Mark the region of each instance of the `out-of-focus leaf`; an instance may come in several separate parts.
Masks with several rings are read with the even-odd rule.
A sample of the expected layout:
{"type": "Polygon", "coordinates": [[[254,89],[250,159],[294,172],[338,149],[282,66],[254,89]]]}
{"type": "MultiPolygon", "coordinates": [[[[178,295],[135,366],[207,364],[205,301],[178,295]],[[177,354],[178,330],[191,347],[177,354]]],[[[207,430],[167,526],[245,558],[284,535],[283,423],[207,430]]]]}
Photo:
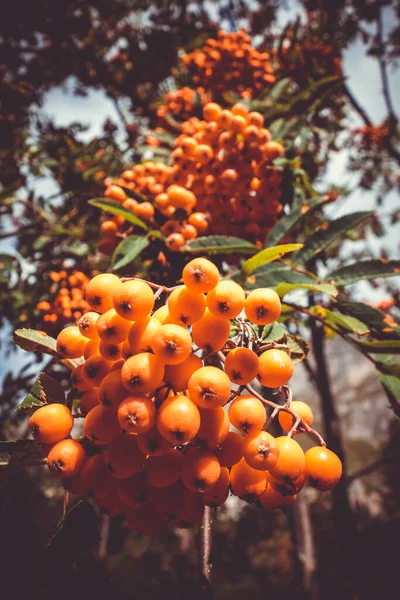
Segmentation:
{"type": "Polygon", "coordinates": [[[297,335],[286,334],[285,338],[284,343],[288,345],[290,349],[291,353],[291,357],[294,363],[300,362],[306,358],[310,349],[309,345],[304,339],[297,335]]]}
{"type": "Polygon", "coordinates": [[[133,235],[126,238],[120,242],[115,251],[112,258],[112,265],[114,272],[133,262],[145,248],[149,245],[149,241],[148,237],[144,236],[133,235]]]}
{"type": "Polygon", "coordinates": [[[286,254],[298,250],[303,247],[303,244],[285,244],[263,249],[245,262],[242,268],[242,276],[246,277],[256,269],[261,266],[277,260],[286,254]]]}
{"type": "Polygon", "coordinates": [[[308,275],[294,271],[289,266],[278,264],[268,264],[270,265],[265,265],[255,270],[245,283],[245,288],[250,290],[261,287],[275,287],[281,283],[289,283],[298,284],[303,283],[316,284],[315,280],[308,275]]]}
{"type": "Polygon", "coordinates": [[[360,335],[365,335],[370,332],[368,326],[357,318],[346,315],[337,311],[332,311],[320,306],[315,306],[310,308],[310,311],[316,315],[323,318],[327,325],[331,325],[336,329],[343,330],[360,335]]]}
{"type": "Polygon", "coordinates": [[[141,228],[146,231],[148,230],[147,225],[140,219],[130,211],[122,207],[119,203],[109,199],[105,198],[97,198],[89,201],[89,204],[96,207],[105,212],[115,215],[123,217],[126,221],[141,228]]]}
{"type": "Polygon", "coordinates": [[[326,276],[326,280],[331,280],[338,286],[343,286],[355,283],[361,280],[369,280],[379,278],[390,277],[400,275],[400,261],[385,261],[377,259],[360,261],[340,268],[326,276]]]}
{"type": "Polygon", "coordinates": [[[378,377],[380,380],[385,390],[387,396],[393,409],[398,417],[400,417],[400,379],[392,375],[378,373],[378,377]]]}
{"type": "Polygon", "coordinates": [[[185,245],[184,249],[192,253],[196,253],[200,252],[205,253],[216,254],[220,253],[227,254],[233,253],[250,254],[256,254],[260,248],[244,239],[228,236],[204,236],[191,240],[185,245]]]}
{"type": "Polygon", "coordinates": [[[368,219],[374,213],[370,211],[363,211],[346,215],[335,220],[331,221],[326,221],[308,240],[303,249],[300,250],[296,257],[296,262],[301,263],[305,263],[328,247],[338,239],[342,238],[350,229],[353,229],[368,219]]]}
{"type": "Polygon", "coordinates": [[[400,354],[400,339],[392,340],[357,340],[357,345],[359,346],[368,352],[374,353],[393,354],[400,354]]]}
{"type": "Polygon", "coordinates": [[[276,341],[280,340],[285,336],[287,332],[285,328],[278,322],[273,323],[265,326],[262,333],[262,342],[276,341]]]}
{"type": "Polygon", "coordinates": [[[376,359],[376,366],[379,371],[386,374],[391,375],[395,375],[396,377],[400,377],[400,358],[389,355],[383,355],[376,359]]]}
{"type": "Polygon", "coordinates": [[[391,327],[386,321],[387,315],[381,311],[367,304],[360,302],[351,302],[341,301],[337,304],[340,311],[344,313],[357,318],[368,325],[368,327],[376,332],[384,332],[386,337],[389,337],[388,334],[390,330],[390,337],[393,338],[400,338],[400,328],[391,327]]]}
{"type": "Polygon", "coordinates": [[[279,283],[275,288],[278,295],[282,298],[289,292],[298,289],[306,289],[314,292],[318,292],[326,294],[334,297],[338,294],[338,290],[333,285],[325,283],[319,283],[315,282],[313,283],[279,283]]]}
{"type": "Polygon", "coordinates": [[[14,332],[13,339],[18,346],[27,351],[34,352],[39,352],[51,355],[57,357],[59,356],[56,350],[56,340],[43,331],[28,329],[18,329],[14,332]]]}

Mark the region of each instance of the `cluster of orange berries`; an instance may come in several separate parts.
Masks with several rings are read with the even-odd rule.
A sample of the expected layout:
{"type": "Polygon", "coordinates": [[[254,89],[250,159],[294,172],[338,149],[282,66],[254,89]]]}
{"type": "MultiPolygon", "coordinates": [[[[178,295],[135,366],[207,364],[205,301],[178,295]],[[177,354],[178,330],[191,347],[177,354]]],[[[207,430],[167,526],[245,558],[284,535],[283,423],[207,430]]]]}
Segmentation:
{"type": "Polygon", "coordinates": [[[51,330],[77,320],[90,308],[85,299],[85,289],[90,279],[82,272],[75,270],[69,273],[64,270],[58,272],[52,271],[49,275],[52,285],[50,286],[49,293],[52,299],[51,301],[41,301],[36,305],[36,309],[40,312],[43,323],[43,327],[51,330]]]}
{"type": "Polygon", "coordinates": [[[158,109],[156,114],[162,121],[164,127],[169,128],[169,123],[168,116],[171,115],[180,121],[184,121],[192,117],[196,110],[198,104],[203,105],[208,102],[210,94],[206,94],[205,90],[202,88],[193,89],[185,86],[175,91],[168,92],[163,99],[163,104],[158,109]]]}
{"type": "Polygon", "coordinates": [[[278,405],[265,399],[250,384],[257,377],[262,385],[272,388],[285,386],[293,373],[293,363],[285,348],[263,344],[254,327],[272,323],[280,316],[281,306],[278,295],[272,289],[260,288],[246,294],[238,284],[229,280],[219,280],[218,268],[205,258],[196,258],[185,266],[182,273],[183,285],[167,288],[136,279],[121,280],[113,274],[98,274],[88,284],[86,294],[91,309],[73,326],[65,328],[56,339],[59,355],[81,362],[72,373],[72,385],[81,393],[80,412],[75,415],[63,404],[48,404],[38,409],[29,420],[30,430],[37,441],[46,444],[48,468],[63,480],[66,489],[75,495],[90,494],[99,507],[112,515],[124,513],[131,528],[146,534],[156,533],[167,521],[186,527],[200,523],[206,505],[218,508],[231,493],[247,501],[257,501],[266,508],[278,508],[292,503],[306,482],[321,490],[330,490],[341,478],[341,463],[337,456],[322,446],[314,447],[304,452],[292,436],[305,430],[319,436],[311,427],[313,417],[310,408],[301,402],[278,405]],[[266,430],[275,415],[287,436],[272,437],[266,430]],[[84,417],[82,438],[70,439],[75,417],[84,417]],[[167,293],[166,303],[153,310],[162,293],[167,293]],[[274,409],[268,420],[266,406],[274,409]],[[238,330],[230,339],[232,325],[238,330]]]}
{"type": "MultiPolygon", "coordinates": [[[[203,108],[204,121],[194,117],[183,123],[172,154],[172,167],[162,163],[145,162],[123,172],[120,178],[113,182],[107,177],[105,196],[117,201],[144,221],[152,222],[157,209],[166,219],[161,229],[166,237],[166,245],[172,250],[178,250],[189,240],[206,233],[237,235],[256,241],[263,240],[267,232],[275,222],[282,209],[281,196],[282,170],[272,164],[274,160],[282,156],[285,148],[279,143],[271,140],[270,132],[263,127],[264,119],[258,111],[250,112],[244,104],[236,103],[231,110],[223,109],[218,103],[207,103],[203,108]],[[125,187],[150,199],[142,202],[128,197],[125,187]]],[[[115,218],[102,224],[101,249],[115,248],[119,231],[115,218]]]]}
{"type": "Polygon", "coordinates": [[[357,129],[352,133],[356,134],[356,144],[359,148],[366,149],[371,149],[371,147],[382,147],[385,141],[389,135],[389,129],[384,125],[377,126],[371,125],[366,125],[362,127],[357,129]]]}
{"type": "Polygon", "coordinates": [[[243,29],[237,32],[227,33],[223,31],[218,32],[217,39],[209,38],[201,48],[183,56],[182,60],[194,84],[213,91],[215,95],[221,94],[225,91],[237,92],[243,97],[251,98],[262,90],[273,84],[276,80],[270,60],[269,53],[259,51],[251,45],[251,38],[243,29]]]}

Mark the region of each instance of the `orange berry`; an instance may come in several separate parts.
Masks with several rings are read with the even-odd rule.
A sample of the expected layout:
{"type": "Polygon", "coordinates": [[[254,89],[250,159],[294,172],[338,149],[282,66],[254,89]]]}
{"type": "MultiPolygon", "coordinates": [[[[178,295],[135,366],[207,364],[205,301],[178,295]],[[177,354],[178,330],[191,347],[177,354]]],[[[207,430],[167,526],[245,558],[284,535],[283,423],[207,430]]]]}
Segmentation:
{"type": "Polygon", "coordinates": [[[284,147],[280,143],[272,141],[269,142],[262,146],[262,148],[264,156],[265,156],[270,160],[272,161],[284,155],[284,147]]]}
{"type": "Polygon", "coordinates": [[[201,524],[204,513],[205,506],[203,494],[191,491],[185,486],[183,486],[183,499],[181,517],[176,526],[186,528],[201,524]]]}
{"type": "Polygon", "coordinates": [[[129,478],[142,469],[144,463],[145,457],[138,446],[136,435],[122,433],[109,444],[104,455],[105,466],[114,478],[119,479],[129,478]]]}
{"type": "Polygon", "coordinates": [[[224,369],[232,382],[241,385],[249,383],[256,377],[259,370],[259,360],[257,355],[251,349],[243,347],[239,347],[230,351],[227,355],[224,365],[224,369]]]}
{"type": "Polygon", "coordinates": [[[190,291],[197,293],[202,293],[209,292],[217,286],[219,279],[219,272],[217,267],[212,262],[205,258],[195,258],[188,263],[184,268],[182,272],[182,277],[187,289],[190,291]]]}
{"type": "Polygon", "coordinates": [[[195,344],[206,351],[216,352],[222,349],[229,338],[230,332],[230,324],[229,320],[213,315],[208,309],[206,311],[201,319],[193,324],[192,329],[192,337],[195,344]]]}
{"type": "Polygon", "coordinates": [[[85,381],[91,383],[93,387],[99,387],[104,377],[110,372],[112,367],[112,363],[104,358],[99,354],[97,354],[87,359],[82,368],[82,375],[85,381]]]}
{"type": "Polygon", "coordinates": [[[236,398],[231,404],[228,411],[229,418],[233,426],[244,433],[252,435],[260,431],[264,426],[266,419],[266,411],[262,402],[253,396],[246,394],[236,398]]]}
{"type": "Polygon", "coordinates": [[[259,112],[253,111],[254,112],[249,112],[247,115],[247,122],[251,125],[255,126],[260,129],[263,127],[264,123],[264,118],[259,112]]]}
{"type": "Polygon", "coordinates": [[[245,104],[241,103],[236,103],[238,104],[233,105],[231,109],[232,114],[235,115],[239,115],[243,117],[247,117],[248,115],[248,108],[245,104]]]}
{"type": "Polygon", "coordinates": [[[301,491],[305,484],[305,477],[302,473],[298,479],[292,480],[286,479],[288,480],[277,479],[273,477],[270,473],[267,473],[268,482],[273,488],[283,496],[293,496],[301,491]]]}
{"type": "Polygon", "coordinates": [[[296,480],[304,473],[306,462],[304,453],[299,444],[294,440],[286,436],[281,436],[275,439],[279,447],[279,457],[277,463],[269,468],[269,470],[273,478],[284,480],[296,480]]]}
{"type": "Polygon", "coordinates": [[[121,359],[122,355],[122,344],[110,343],[106,341],[102,340],[99,345],[99,353],[107,360],[111,362],[115,362],[121,359]]]}
{"type": "MultiPolygon", "coordinates": [[[[293,401],[291,405],[292,410],[306,422],[310,427],[313,422],[313,414],[310,408],[306,403],[299,401],[293,401]]],[[[284,411],[280,411],[278,417],[279,423],[284,431],[287,433],[291,430],[295,422],[295,420],[292,415],[284,411]]]]}
{"type": "Polygon", "coordinates": [[[169,186],[166,191],[168,198],[169,203],[176,208],[179,208],[188,211],[192,210],[195,205],[197,201],[196,196],[189,190],[181,186],[173,184],[174,185],[169,186]]]}
{"type": "Polygon", "coordinates": [[[161,323],[157,318],[149,316],[132,324],[128,337],[129,346],[133,355],[134,354],[151,351],[151,341],[156,332],[160,329],[161,323]]]}
{"type": "Polygon", "coordinates": [[[292,361],[288,354],[282,350],[276,349],[272,349],[264,352],[259,356],[259,370],[258,379],[263,386],[271,388],[279,387],[286,384],[292,376],[294,371],[294,366],[292,361]]]}
{"type": "Polygon", "coordinates": [[[209,292],[207,296],[207,305],[210,311],[216,316],[226,319],[232,319],[238,315],[243,309],[245,301],[245,297],[244,290],[236,283],[229,280],[218,282],[216,287],[209,292]]]}
{"type": "Polygon", "coordinates": [[[165,523],[165,519],[160,515],[152,503],[148,503],[140,508],[136,509],[129,508],[125,509],[125,516],[129,527],[133,530],[148,536],[155,535],[161,530],[165,523]]]}
{"type": "Polygon", "coordinates": [[[144,282],[136,280],[123,282],[115,291],[113,297],[114,308],[121,318],[131,321],[139,321],[146,318],[154,308],[154,295],[150,286],[144,282]]]}
{"type": "Polygon", "coordinates": [[[174,321],[181,322],[186,326],[190,325],[199,320],[204,314],[206,307],[206,302],[203,294],[189,289],[185,286],[179,286],[171,293],[168,299],[168,311],[174,321]]]}
{"type": "Polygon", "coordinates": [[[95,446],[108,444],[119,435],[121,428],[114,412],[110,411],[101,405],[94,407],[86,416],[84,422],[84,434],[95,446]]]}
{"type": "Polygon", "coordinates": [[[146,202],[137,203],[133,211],[138,217],[146,221],[151,220],[154,215],[155,212],[154,207],[150,202],[144,201],[146,202]]]}
{"type": "Polygon", "coordinates": [[[117,413],[119,423],[121,428],[130,433],[142,434],[147,432],[154,426],[156,419],[156,409],[153,401],[147,396],[143,394],[137,394],[135,395],[127,396],[119,405],[117,413]]]}
{"type": "Polygon", "coordinates": [[[65,439],[55,444],[50,451],[47,457],[47,465],[51,472],[61,478],[73,477],[81,468],[86,456],[85,451],[81,444],[75,440],[69,439],[65,439]]]}
{"type": "Polygon", "coordinates": [[[168,322],[171,322],[171,318],[168,310],[168,306],[167,305],[163,305],[155,311],[154,312],[152,316],[160,322],[160,324],[164,324],[168,322]]]}
{"type": "Polygon", "coordinates": [[[266,325],[272,323],[277,320],[281,312],[281,304],[279,296],[274,290],[267,288],[259,288],[250,292],[245,301],[244,308],[246,315],[251,322],[258,325],[266,325]]]}
{"type": "Polygon", "coordinates": [[[194,492],[205,492],[210,490],[217,482],[220,476],[221,468],[215,453],[209,450],[193,449],[184,456],[182,468],[182,478],[183,482],[188,489],[194,492]]]}
{"type": "Polygon", "coordinates": [[[83,337],[78,327],[74,326],[69,326],[62,330],[57,337],[56,343],[57,351],[59,354],[65,358],[73,359],[82,357],[88,340],[88,338],[83,337]]]}
{"type": "Polygon", "coordinates": [[[143,454],[147,456],[160,456],[164,454],[171,447],[171,443],[162,436],[158,430],[157,426],[153,426],[149,431],[143,434],[137,435],[137,439],[138,445],[143,454]]]}
{"type": "Polygon", "coordinates": [[[127,395],[128,393],[122,382],[121,375],[121,370],[115,370],[106,375],[100,384],[98,391],[99,402],[106,408],[116,411],[122,401],[127,395]]]}
{"type": "Polygon", "coordinates": [[[234,432],[230,431],[225,439],[220,446],[220,447],[215,450],[216,455],[222,467],[230,467],[239,462],[243,457],[243,447],[244,441],[242,437],[238,434],[234,432]]]}
{"type": "Polygon", "coordinates": [[[150,499],[150,489],[145,476],[142,472],[135,474],[131,477],[119,480],[117,490],[119,496],[123,503],[132,508],[139,508],[146,504],[150,499]]]}
{"type": "Polygon", "coordinates": [[[188,382],[188,390],[190,398],[200,407],[208,409],[222,406],[228,402],[231,389],[231,384],[228,376],[221,370],[212,366],[207,366],[199,369],[192,374],[188,382]]]}
{"type": "Polygon", "coordinates": [[[87,382],[84,378],[82,374],[83,366],[83,363],[77,367],[71,372],[71,383],[74,388],[80,391],[84,392],[89,390],[94,387],[92,383],[87,382]]]}
{"type": "Polygon", "coordinates": [[[306,451],[305,456],[305,477],[308,484],[321,491],[327,491],[333,489],[338,483],[342,475],[342,464],[338,456],[327,448],[315,446],[306,451]]]}
{"type": "Polygon", "coordinates": [[[120,203],[122,203],[127,197],[125,191],[120,186],[116,185],[113,184],[108,187],[107,188],[104,193],[105,197],[110,199],[115,200],[120,203]]]}
{"type": "Polygon", "coordinates": [[[96,324],[99,317],[98,313],[90,311],[86,313],[78,320],[77,324],[81,333],[83,336],[92,340],[97,338],[98,336],[96,324]]]}
{"type": "Polygon", "coordinates": [[[124,386],[129,392],[138,393],[144,393],[151,392],[157,388],[162,382],[164,374],[164,367],[161,361],[157,357],[152,354],[145,352],[133,356],[127,359],[121,371],[122,381],[124,386]]]}
{"type": "Polygon", "coordinates": [[[87,360],[93,356],[99,354],[100,342],[100,338],[97,336],[96,338],[89,340],[85,347],[84,353],[83,357],[84,356],[85,360],[87,360]]]}
{"type": "Polygon", "coordinates": [[[206,233],[209,227],[209,222],[206,215],[201,212],[194,212],[189,215],[188,220],[189,224],[194,226],[198,233],[202,235],[206,233]]]}
{"type": "Polygon", "coordinates": [[[157,427],[162,436],[172,444],[182,444],[194,439],[198,432],[200,427],[200,414],[198,408],[191,399],[184,395],[177,395],[167,398],[161,405],[158,411],[157,418],[157,427]]]}
{"type": "Polygon", "coordinates": [[[79,409],[81,413],[86,414],[93,408],[99,404],[99,393],[98,388],[93,388],[83,394],[80,400],[79,409]]]}
{"type": "Polygon", "coordinates": [[[240,115],[233,115],[229,128],[229,129],[235,133],[242,133],[246,127],[247,126],[247,122],[246,118],[240,115]]]}
{"type": "Polygon", "coordinates": [[[233,493],[240,498],[250,502],[254,500],[261,495],[265,491],[267,484],[267,479],[266,472],[251,468],[243,458],[239,462],[232,466],[230,473],[230,482],[233,493]]]}
{"type": "Polygon", "coordinates": [[[114,274],[105,273],[96,276],[90,280],[86,288],[86,299],[92,309],[101,313],[102,313],[114,308],[113,301],[113,296],[114,292],[121,284],[120,279],[114,274]]]}
{"type": "Polygon", "coordinates": [[[215,508],[224,504],[227,499],[229,495],[229,488],[230,480],[229,471],[226,467],[222,467],[220,473],[219,479],[209,491],[204,494],[204,501],[206,505],[210,506],[215,508]]]}
{"type": "Polygon", "coordinates": [[[166,365],[165,370],[164,379],[175,392],[181,392],[187,390],[189,378],[196,371],[203,366],[202,360],[195,354],[191,353],[183,362],[178,365],[166,365]]]}
{"type": "Polygon", "coordinates": [[[158,488],[162,488],[167,487],[173,484],[180,478],[182,466],[183,458],[182,454],[177,450],[173,448],[168,450],[161,456],[150,457],[145,460],[144,470],[147,476],[148,485],[158,488]]]}
{"type": "Polygon", "coordinates": [[[183,511],[184,495],[185,487],[180,479],[168,487],[156,488],[150,488],[151,492],[151,498],[159,513],[169,522],[175,523],[179,520],[183,518],[183,511]]]}
{"type": "Polygon", "coordinates": [[[210,102],[206,104],[205,104],[203,108],[203,115],[205,120],[208,121],[217,121],[221,114],[222,110],[220,105],[216,103],[210,102]]]}
{"type": "Polygon", "coordinates": [[[190,239],[195,239],[197,236],[197,232],[196,228],[192,225],[188,223],[183,225],[180,231],[181,235],[184,237],[185,241],[192,240],[190,239]]]}
{"type": "Polygon", "coordinates": [[[259,498],[261,503],[265,508],[272,509],[276,509],[281,508],[285,506],[291,505],[295,502],[296,496],[294,495],[283,496],[280,492],[276,490],[269,484],[263,494],[259,498]]]}
{"type": "Polygon", "coordinates": [[[110,220],[106,220],[101,224],[100,231],[103,236],[111,236],[115,235],[118,231],[118,227],[116,223],[115,222],[110,220]]]}
{"type": "Polygon", "coordinates": [[[244,440],[244,449],[243,447],[244,458],[248,465],[257,470],[268,470],[271,466],[275,465],[279,457],[279,447],[274,437],[266,431],[260,431],[250,436],[246,436],[244,440]]]}
{"type": "Polygon", "coordinates": [[[204,144],[199,144],[194,151],[193,155],[195,160],[202,165],[207,163],[213,158],[213,154],[214,154],[212,149],[211,146],[204,144]]]}
{"type": "Polygon", "coordinates": [[[199,440],[206,442],[211,449],[215,449],[221,445],[227,437],[228,435],[230,424],[227,412],[221,406],[213,409],[200,409],[201,423],[197,436],[199,440]]]}
{"type": "Polygon", "coordinates": [[[170,250],[174,251],[178,251],[185,243],[185,239],[181,233],[171,233],[166,239],[166,245],[170,250]]]}
{"type": "Polygon", "coordinates": [[[154,335],[151,342],[151,346],[155,356],[161,360],[164,364],[175,365],[182,363],[187,359],[191,352],[192,340],[189,332],[184,328],[174,324],[165,324],[158,329],[154,335]]]}
{"type": "Polygon", "coordinates": [[[29,428],[31,433],[35,440],[42,443],[51,444],[65,439],[71,432],[73,425],[73,418],[70,409],[62,404],[54,403],[43,406],[36,410],[29,420],[29,428]]]}
{"type": "Polygon", "coordinates": [[[226,109],[223,109],[219,115],[218,120],[218,122],[219,126],[224,129],[228,129],[231,123],[233,115],[231,111],[226,109]]]}

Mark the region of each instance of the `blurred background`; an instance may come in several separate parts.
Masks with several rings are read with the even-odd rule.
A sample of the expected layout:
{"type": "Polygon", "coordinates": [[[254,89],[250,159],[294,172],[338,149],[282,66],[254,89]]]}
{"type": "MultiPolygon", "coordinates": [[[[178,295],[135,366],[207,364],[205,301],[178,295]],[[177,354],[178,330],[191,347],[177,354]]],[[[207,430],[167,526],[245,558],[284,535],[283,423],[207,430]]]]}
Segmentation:
{"type": "MultiPolygon", "coordinates": [[[[310,162],[315,187],[337,191],[341,198],[326,209],[334,218],[358,210],[377,210],[373,228],[349,247],[344,243],[334,258],[338,266],[350,256],[400,259],[400,158],[397,133],[400,89],[400,6],[395,0],[255,1],[223,0],[216,2],[122,0],[49,2],[32,0],[16,0],[0,7],[0,175],[1,214],[0,247],[1,356],[0,441],[27,437],[27,420],[14,411],[46,361],[18,350],[11,341],[13,327],[26,323],[34,328],[39,319],[36,307],[50,283],[40,276],[40,267],[51,244],[58,250],[50,256],[55,268],[72,254],[74,267],[84,269],[96,239],[81,239],[78,229],[73,242],[49,239],[45,224],[48,207],[74,210],[74,204],[101,195],[101,180],[92,177],[93,156],[107,173],[118,172],[121,164],[137,161],[144,136],[164,93],[173,88],[182,47],[188,52],[220,29],[233,32],[244,26],[252,35],[254,44],[268,50],[300,30],[299,49],[311,49],[311,64],[318,64],[314,28],[318,23],[323,50],[330,49],[339,62],[346,89],[346,103],[326,126],[329,134],[310,162]],[[386,156],[372,139],[361,145],[356,136],[361,127],[386,127],[392,140],[386,156]],[[30,227],[33,210],[40,229],[30,227]]],[[[396,543],[400,534],[399,478],[400,437],[398,424],[371,363],[339,338],[325,339],[322,362],[317,347],[297,369],[293,382],[295,398],[311,404],[318,426],[345,459],[346,475],[335,494],[306,489],[295,507],[267,513],[234,497],[215,514],[213,549],[214,598],[224,600],[237,595],[275,600],[397,598],[396,543]],[[314,382],[323,367],[328,372],[324,388],[314,382]]],[[[108,597],[113,599],[198,597],[197,531],[168,529],[151,539],[129,531],[122,519],[100,516],[87,504],[78,504],[63,529],[54,535],[63,510],[63,488],[51,479],[43,465],[0,471],[1,574],[3,587],[14,598],[108,597]]],[[[399,314],[399,278],[352,285],[351,298],[372,304],[396,318],[399,314]]],[[[296,62],[293,75],[301,80],[306,63],[296,62]]],[[[96,228],[95,216],[88,216],[87,225],[96,228]]]]}

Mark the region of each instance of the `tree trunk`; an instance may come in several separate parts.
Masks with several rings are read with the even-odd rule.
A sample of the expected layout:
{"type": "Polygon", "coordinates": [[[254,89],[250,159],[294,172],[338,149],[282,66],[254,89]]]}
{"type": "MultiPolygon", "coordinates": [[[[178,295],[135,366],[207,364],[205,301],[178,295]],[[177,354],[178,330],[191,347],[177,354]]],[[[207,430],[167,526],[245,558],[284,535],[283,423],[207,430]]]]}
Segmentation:
{"type": "Polygon", "coordinates": [[[308,500],[305,492],[299,494],[292,508],[294,535],[298,561],[300,566],[300,574],[303,587],[309,600],[320,600],[321,597],[319,587],[317,575],[317,565],[316,552],[308,500]]]}

